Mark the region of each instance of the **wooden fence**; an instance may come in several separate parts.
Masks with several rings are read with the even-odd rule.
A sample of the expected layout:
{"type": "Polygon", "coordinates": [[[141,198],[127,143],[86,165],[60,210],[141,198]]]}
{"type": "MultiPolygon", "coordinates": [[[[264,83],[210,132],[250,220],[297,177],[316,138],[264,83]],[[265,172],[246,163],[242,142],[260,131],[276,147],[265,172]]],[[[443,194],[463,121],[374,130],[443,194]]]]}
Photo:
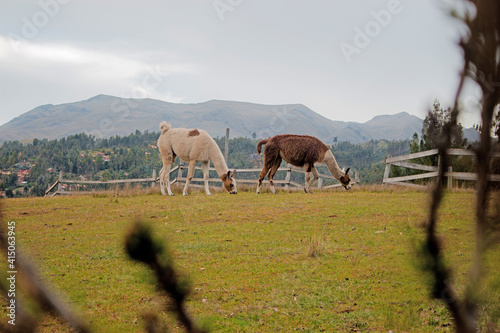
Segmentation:
{"type": "MultiPolygon", "coordinates": [[[[393,184],[405,186],[423,187],[425,186],[408,182],[414,180],[438,177],[438,173],[440,161],[438,157],[438,166],[433,166],[425,165],[409,162],[408,161],[420,158],[436,155],[438,154],[438,149],[434,149],[428,151],[394,157],[387,157],[385,161],[386,165],[384,174],[383,183],[388,184],[393,184]],[[424,171],[427,172],[419,174],[397,177],[389,177],[391,168],[391,166],[395,166],[424,171]]],[[[453,180],[468,180],[472,181],[477,180],[477,174],[468,172],[454,172],[450,166],[445,174],[448,180],[447,184],[448,188],[452,188],[453,180]]],[[[460,149],[448,149],[446,153],[451,156],[470,156],[475,158],[475,153],[471,151],[460,149]]],[[[494,174],[488,176],[490,181],[500,181],[500,175],[494,174]]],[[[490,157],[500,158],[500,153],[493,153],[490,157]]]]}
{"type": "MultiPolygon", "coordinates": [[[[155,187],[159,180],[154,169],[151,178],[133,179],[127,179],[103,181],[73,180],[63,179],[63,175],[61,171],[58,180],[45,191],[45,196],[49,196],[84,193],[88,193],[88,190],[82,191],[68,191],[63,188],[63,184],[96,185],[112,185],[138,183],[151,183],[151,187],[155,187]]],[[[292,173],[295,172],[304,175],[305,171],[299,168],[288,165],[285,167],[280,167],[277,172],[286,172],[285,180],[274,180],[274,184],[283,186],[285,190],[303,189],[303,185],[291,180],[292,173]]],[[[257,185],[258,181],[258,175],[262,169],[236,169],[236,178],[237,184],[253,184],[257,185]],[[255,174],[255,177],[251,179],[244,179],[237,176],[241,174],[255,174]]],[[[317,189],[328,189],[342,186],[332,175],[319,174],[319,178],[315,184],[317,189]],[[323,183],[327,180],[338,182],[337,183],[324,186],[323,183]]],[[[186,182],[186,176],[183,176],[183,171],[188,169],[188,165],[181,164],[170,169],[169,175],[176,176],[171,180],[171,184],[186,182]]],[[[189,186],[196,187],[203,187],[204,178],[193,178],[189,186]],[[201,182],[203,184],[196,184],[201,182]]],[[[222,187],[222,180],[218,178],[209,178],[209,182],[213,183],[217,183],[218,186],[222,187]]],[[[355,171],[355,176],[351,184],[359,183],[359,173],[355,171]]],[[[211,166],[208,171],[216,171],[211,166]]],[[[196,170],[201,170],[201,167],[196,167],[196,170]]],[[[267,178],[263,183],[268,184],[267,178]]]]}
{"type": "Polygon", "coordinates": [[[141,183],[148,182],[152,183],[152,187],[158,180],[154,169],[152,178],[132,179],[111,180],[107,181],[99,181],[77,180],[73,180],[63,179],[63,174],[64,173],[60,172],[58,180],[53,184],[49,186],[45,193],[45,196],[65,195],[70,194],[88,193],[90,191],[68,191],[63,188],[64,184],[88,185],[97,185],[116,184],[120,184],[141,183]],[[57,187],[56,191],[52,192],[56,187],[57,187]]]}

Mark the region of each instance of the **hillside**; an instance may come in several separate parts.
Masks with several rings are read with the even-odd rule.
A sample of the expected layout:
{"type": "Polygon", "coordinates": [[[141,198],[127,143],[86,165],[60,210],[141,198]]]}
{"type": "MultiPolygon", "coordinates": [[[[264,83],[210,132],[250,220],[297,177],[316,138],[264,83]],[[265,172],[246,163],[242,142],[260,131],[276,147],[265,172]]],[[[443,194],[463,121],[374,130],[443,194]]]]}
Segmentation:
{"type": "Polygon", "coordinates": [[[204,103],[188,104],[179,104],[151,99],[125,99],[104,95],[100,95],[78,102],[55,105],[50,104],[41,106],[23,114],[0,127],[0,142],[17,140],[24,141],[36,138],[56,139],[83,132],[93,135],[97,138],[104,138],[116,135],[127,135],[136,131],[157,131],[159,122],[166,119],[175,127],[201,128],[210,133],[213,137],[225,135],[226,128],[231,128],[231,137],[248,137],[265,138],[278,134],[289,133],[314,135],[327,143],[346,141],[357,143],[375,139],[402,140],[410,138],[415,132],[420,134],[422,126],[422,119],[404,112],[394,115],[378,116],[365,123],[334,121],[322,116],[301,104],[279,105],[266,105],[243,102],[212,100],[204,103]]]}

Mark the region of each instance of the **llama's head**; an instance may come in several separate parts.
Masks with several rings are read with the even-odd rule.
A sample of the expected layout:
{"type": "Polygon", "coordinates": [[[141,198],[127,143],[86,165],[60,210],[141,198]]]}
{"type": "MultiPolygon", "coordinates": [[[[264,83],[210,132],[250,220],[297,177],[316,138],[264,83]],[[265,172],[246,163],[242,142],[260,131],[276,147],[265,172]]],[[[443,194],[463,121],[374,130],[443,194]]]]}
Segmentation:
{"type": "Polygon", "coordinates": [[[224,188],[231,194],[237,194],[236,182],[234,178],[234,173],[235,175],[236,170],[232,171],[229,171],[221,177],[221,179],[223,183],[224,188]]]}
{"type": "Polygon", "coordinates": [[[349,190],[351,187],[351,180],[349,175],[348,174],[350,168],[346,168],[348,169],[346,170],[344,176],[341,176],[340,179],[341,184],[343,185],[346,190],[349,190]]]}

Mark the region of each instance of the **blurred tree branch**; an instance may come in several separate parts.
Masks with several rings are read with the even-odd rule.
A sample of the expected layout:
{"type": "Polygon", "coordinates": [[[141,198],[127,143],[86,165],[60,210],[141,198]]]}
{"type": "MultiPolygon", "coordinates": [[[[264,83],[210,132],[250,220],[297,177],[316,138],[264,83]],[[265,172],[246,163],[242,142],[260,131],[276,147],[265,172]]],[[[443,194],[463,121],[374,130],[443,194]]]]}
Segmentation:
{"type": "MultiPolygon", "coordinates": [[[[196,327],[193,321],[188,314],[185,307],[185,301],[189,293],[189,289],[186,283],[182,283],[174,269],[170,258],[167,258],[166,262],[162,262],[161,255],[168,255],[164,249],[162,243],[154,240],[150,228],[138,220],[132,228],[126,238],[126,251],[131,258],[147,265],[155,272],[159,286],[170,296],[174,303],[172,310],[177,316],[179,320],[184,326],[187,332],[198,333],[207,332],[196,327]]],[[[156,317],[151,315],[145,318],[146,324],[149,332],[156,332],[158,325],[156,317]]]]}
{"type": "Polygon", "coordinates": [[[454,317],[456,332],[477,332],[477,295],[481,280],[485,273],[483,265],[485,251],[493,245],[492,239],[498,239],[498,229],[495,225],[499,221],[488,219],[490,183],[487,178],[490,171],[490,159],[489,155],[492,151],[492,139],[490,130],[493,125],[495,108],[499,102],[500,90],[500,70],[499,61],[500,39],[500,2],[483,0],[464,0],[467,10],[463,15],[453,12],[454,16],[462,20],[468,29],[468,34],[461,39],[460,44],[464,52],[464,66],[450,119],[444,126],[445,140],[441,141],[438,146],[441,163],[439,169],[439,176],[432,193],[432,200],[426,227],[427,237],[424,250],[426,254],[426,268],[433,275],[434,281],[432,293],[434,297],[444,301],[454,317]],[[458,125],[457,120],[459,109],[458,103],[466,76],[470,77],[478,84],[482,91],[481,110],[481,126],[480,143],[476,150],[476,164],[478,175],[476,197],[476,242],[471,270],[467,287],[463,299],[459,298],[451,283],[450,276],[450,269],[445,266],[439,238],[436,234],[439,207],[443,196],[443,183],[448,165],[445,153],[446,149],[451,146],[452,135],[458,125]],[[476,8],[473,12],[470,8],[476,8]]]}

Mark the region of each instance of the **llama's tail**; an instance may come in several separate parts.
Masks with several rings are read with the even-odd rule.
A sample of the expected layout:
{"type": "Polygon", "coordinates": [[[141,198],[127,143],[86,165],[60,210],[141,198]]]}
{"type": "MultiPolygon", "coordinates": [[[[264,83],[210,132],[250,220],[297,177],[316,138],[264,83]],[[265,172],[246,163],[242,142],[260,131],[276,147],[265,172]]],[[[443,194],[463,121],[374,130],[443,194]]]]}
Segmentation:
{"type": "Polygon", "coordinates": [[[261,152],[261,146],[266,144],[268,140],[269,139],[263,139],[265,140],[261,140],[257,145],[257,151],[259,155],[261,152]]]}
{"type": "Polygon", "coordinates": [[[167,121],[162,121],[160,124],[161,135],[162,134],[163,134],[167,132],[171,127],[170,123],[166,122],[167,121]]]}

